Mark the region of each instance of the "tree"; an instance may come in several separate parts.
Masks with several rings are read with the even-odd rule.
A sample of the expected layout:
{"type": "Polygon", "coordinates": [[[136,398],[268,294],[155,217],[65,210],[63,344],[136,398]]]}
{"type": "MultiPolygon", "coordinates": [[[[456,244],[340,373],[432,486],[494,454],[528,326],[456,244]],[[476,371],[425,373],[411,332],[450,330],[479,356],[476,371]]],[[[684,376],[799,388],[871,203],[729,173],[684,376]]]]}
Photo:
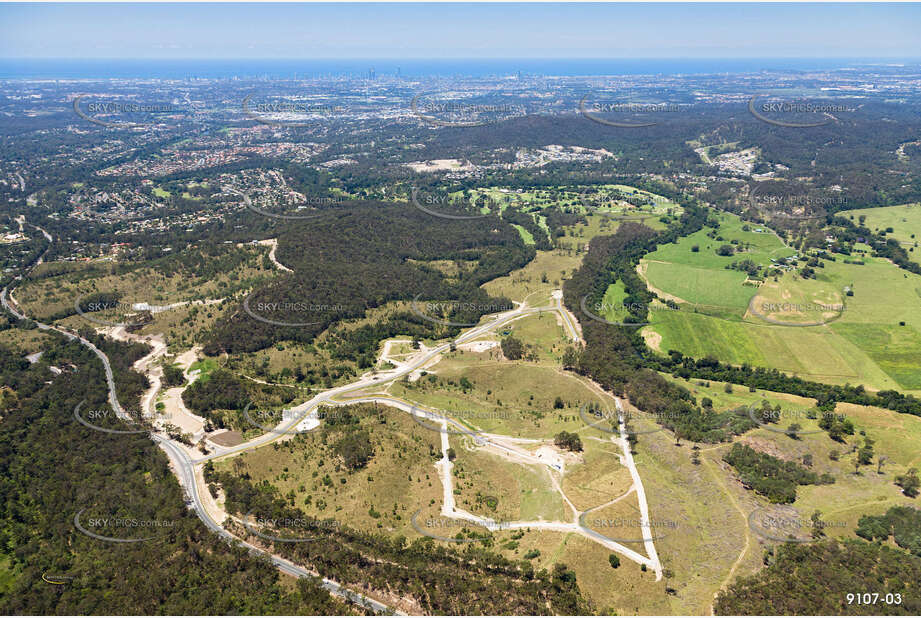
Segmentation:
{"type": "Polygon", "coordinates": [[[364,430],[350,432],[335,444],[334,450],[343,460],[347,468],[352,471],[357,470],[365,466],[374,454],[374,449],[367,431],[364,430]]]}
{"type": "Polygon", "coordinates": [[[889,459],[888,457],[884,455],[880,455],[878,458],[878,471],[877,469],[878,474],[882,474],[882,468],[885,462],[889,459]]]}
{"type": "Polygon", "coordinates": [[[175,365],[171,364],[164,364],[163,368],[164,384],[169,387],[178,386],[182,385],[184,381],[184,375],[182,369],[175,365]]]}
{"type": "Polygon", "coordinates": [[[918,476],[918,472],[916,468],[910,468],[905,475],[900,475],[895,478],[895,484],[902,488],[903,492],[906,496],[914,498],[919,494],[919,488],[921,488],[921,480],[918,476]]]}
{"type": "Polygon", "coordinates": [[[562,431],[555,435],[554,442],[557,447],[569,450],[575,452],[581,452],[583,449],[582,441],[579,435],[575,433],[564,431],[562,431]]]}
{"type": "Polygon", "coordinates": [[[858,457],[860,465],[867,465],[871,464],[874,455],[873,442],[868,436],[865,440],[865,444],[858,452],[858,457]]]}
{"type": "Polygon", "coordinates": [[[501,348],[504,355],[510,360],[517,360],[521,359],[524,353],[524,345],[519,339],[509,336],[501,340],[501,348]]]}
{"type": "Polygon", "coordinates": [[[564,369],[573,369],[578,365],[579,357],[578,351],[572,346],[568,346],[565,351],[562,358],[562,364],[564,369]]]}
{"type": "Polygon", "coordinates": [[[609,562],[612,568],[618,568],[620,565],[620,558],[616,554],[612,553],[610,554],[609,555],[609,562]]]}
{"type": "Polygon", "coordinates": [[[793,439],[799,439],[798,433],[802,428],[800,424],[796,423],[791,423],[788,428],[787,434],[793,439]]]}
{"type": "Polygon", "coordinates": [[[811,517],[811,535],[813,540],[817,540],[825,536],[824,529],[826,524],[821,521],[821,513],[819,510],[815,510],[811,517]]]}

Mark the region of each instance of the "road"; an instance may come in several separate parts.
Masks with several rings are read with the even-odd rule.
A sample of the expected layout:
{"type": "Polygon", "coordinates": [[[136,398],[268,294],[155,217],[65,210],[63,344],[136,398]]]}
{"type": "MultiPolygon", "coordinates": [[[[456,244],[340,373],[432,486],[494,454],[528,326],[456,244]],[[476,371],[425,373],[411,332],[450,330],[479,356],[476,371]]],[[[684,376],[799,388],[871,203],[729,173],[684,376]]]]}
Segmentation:
{"type": "MultiPolygon", "coordinates": [[[[284,572],[295,577],[316,577],[316,574],[285,559],[268,553],[254,545],[239,539],[225,530],[221,525],[214,521],[204,506],[195,477],[194,463],[185,452],[168,439],[156,434],[151,434],[151,438],[166,452],[172,463],[180,483],[185,489],[193,507],[199,517],[210,530],[229,541],[238,543],[257,553],[267,555],[275,566],[284,572]]],[[[324,577],[321,585],[331,593],[379,613],[394,613],[390,607],[364,595],[350,590],[324,577]]]]}
{"type": "MultiPolygon", "coordinates": [[[[656,573],[656,581],[662,579],[662,569],[652,540],[647,534],[643,534],[646,556],[581,524],[580,520],[582,516],[605,505],[582,512],[575,511],[574,522],[550,521],[517,521],[497,522],[489,518],[478,516],[456,507],[453,489],[452,463],[448,457],[449,424],[457,429],[457,434],[472,438],[481,446],[509,451],[516,460],[524,460],[532,464],[545,466],[550,470],[560,472],[553,464],[517,450],[511,449],[495,440],[506,436],[476,432],[467,428],[453,419],[391,396],[371,395],[334,403],[340,405],[359,403],[381,403],[407,412],[415,416],[437,421],[440,425],[443,458],[437,463],[443,485],[443,497],[442,516],[470,521],[491,530],[536,529],[579,534],[621,554],[638,564],[645,565],[656,573]]],[[[644,529],[648,529],[649,519],[642,484],[631,455],[629,443],[624,435],[620,442],[625,454],[622,458],[633,476],[634,485],[631,489],[608,504],[614,503],[636,490],[640,503],[640,510],[644,529]]]]}
{"type": "MultiPolygon", "coordinates": [[[[297,427],[322,404],[341,405],[345,403],[375,402],[393,406],[418,416],[412,405],[397,398],[373,395],[345,401],[335,399],[343,395],[396,380],[423,367],[450,348],[475,339],[525,315],[547,311],[558,312],[570,337],[578,343],[581,339],[570,315],[562,304],[561,293],[553,294],[555,305],[529,308],[525,303],[463,333],[453,341],[433,348],[410,363],[405,363],[391,370],[366,374],[353,383],[327,390],[291,409],[295,414],[264,435],[234,447],[217,447],[211,455],[194,460],[183,450],[166,438],[152,433],[151,437],[165,450],[173,464],[180,482],[186,490],[196,512],[208,528],[225,538],[239,542],[253,551],[266,554],[281,571],[298,577],[315,576],[307,570],[235,537],[213,520],[202,502],[195,473],[195,466],[212,460],[231,456],[266,445],[297,432],[297,427]]],[[[447,498],[442,508],[449,509],[451,515],[473,520],[492,529],[535,528],[581,534],[655,571],[657,580],[662,579],[662,568],[651,538],[643,538],[647,557],[580,524],[577,517],[575,522],[504,522],[500,524],[453,508],[453,491],[448,496],[447,488],[445,492],[447,498]]],[[[452,482],[446,448],[448,423],[481,445],[489,445],[501,450],[512,450],[487,436],[471,430],[450,418],[428,412],[425,417],[440,421],[445,430],[442,439],[444,452],[440,470],[446,489],[452,482]]],[[[649,525],[649,518],[644,489],[630,451],[622,416],[620,442],[625,454],[621,459],[631,472],[643,523],[649,525]]],[[[115,395],[114,379],[107,357],[90,342],[56,327],[40,324],[38,328],[53,329],[71,338],[77,338],[96,353],[105,367],[112,407],[121,418],[131,419],[122,410],[115,395]]],[[[392,612],[392,608],[324,578],[322,585],[332,593],[379,612],[392,612]]],[[[2,303],[20,318],[24,317],[8,304],[7,297],[10,285],[2,291],[2,303]]],[[[533,463],[554,468],[551,464],[532,456],[533,463]]],[[[515,449],[515,456],[524,456],[515,449]]],[[[41,263],[44,253],[35,264],[41,263]]]]}
{"type": "Polygon", "coordinates": [[[556,299],[556,305],[555,310],[559,312],[570,337],[576,343],[580,343],[581,339],[580,332],[576,325],[574,317],[570,314],[569,310],[564,307],[562,303],[562,291],[554,292],[552,296],[556,299]]]}
{"type": "MultiPolygon", "coordinates": [[[[624,453],[622,458],[625,465],[630,471],[633,481],[633,486],[636,492],[641,516],[642,529],[649,531],[652,530],[648,507],[644,488],[633,458],[627,434],[622,402],[619,398],[615,398],[618,411],[619,421],[620,442],[624,453]]],[[[652,563],[652,567],[656,574],[656,581],[662,579],[662,568],[652,538],[654,534],[643,533],[644,545],[647,555],[652,563]]]]}
{"type": "MultiPolygon", "coordinates": [[[[190,498],[198,516],[209,529],[226,539],[240,543],[253,551],[267,556],[283,572],[296,577],[315,577],[315,574],[289,561],[265,551],[238,538],[226,531],[209,516],[202,502],[196,482],[193,463],[186,453],[169,440],[155,433],[148,434],[167,454],[175,468],[178,479],[190,498]]],[[[122,408],[117,397],[114,377],[109,360],[106,355],[88,340],[63,329],[39,322],[35,322],[40,330],[53,330],[72,340],[76,339],[95,353],[104,366],[109,396],[109,402],[118,417],[129,422],[134,421],[122,408]]],[[[388,606],[363,595],[348,589],[329,579],[323,577],[322,586],[332,594],[380,613],[399,613],[388,606]]],[[[29,319],[17,310],[10,301],[11,291],[15,284],[23,279],[20,275],[4,288],[0,294],[2,305],[19,319],[29,319]]],[[[50,243],[49,248],[45,250],[32,267],[27,267],[28,271],[41,263],[45,255],[50,248],[50,243]]],[[[42,228],[38,228],[50,242],[54,242],[51,236],[42,228]]]]}
{"type": "Polygon", "coordinates": [[[314,409],[325,403],[331,403],[335,397],[398,379],[423,367],[440,354],[450,349],[452,344],[457,345],[477,338],[502,325],[528,314],[546,311],[557,311],[555,306],[530,308],[524,304],[514,310],[498,314],[495,319],[470,329],[451,342],[433,348],[413,362],[394,369],[366,375],[353,383],[324,391],[306,402],[294,407],[290,411],[294,413],[293,417],[282,422],[270,432],[247,442],[233,447],[217,447],[211,455],[195,460],[198,465],[209,460],[221,458],[260,447],[297,432],[296,428],[314,409]]]}
{"type": "MultiPolygon", "coordinates": [[[[118,417],[129,422],[134,421],[121,407],[116,395],[114,376],[107,356],[92,343],[86,339],[69,331],[33,320],[40,330],[53,330],[72,340],[76,339],[91,350],[102,362],[104,367],[109,394],[109,402],[118,417]]],[[[20,319],[29,319],[18,311],[11,302],[12,289],[16,283],[22,280],[22,276],[18,276],[0,292],[0,301],[4,307],[20,319]]],[[[39,256],[34,265],[27,267],[28,271],[41,264],[45,256],[50,249],[54,239],[47,231],[40,227],[34,226],[42,233],[49,242],[49,247],[39,256]]]]}

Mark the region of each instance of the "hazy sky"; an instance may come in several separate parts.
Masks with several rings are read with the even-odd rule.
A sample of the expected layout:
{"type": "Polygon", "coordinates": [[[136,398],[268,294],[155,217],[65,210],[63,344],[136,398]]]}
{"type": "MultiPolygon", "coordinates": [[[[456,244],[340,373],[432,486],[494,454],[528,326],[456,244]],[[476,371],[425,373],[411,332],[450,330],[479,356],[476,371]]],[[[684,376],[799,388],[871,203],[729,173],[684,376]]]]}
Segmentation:
{"type": "Polygon", "coordinates": [[[921,57],[921,4],[451,4],[169,4],[0,4],[0,57],[5,58],[347,58],[448,58],[785,57],[921,57]]]}

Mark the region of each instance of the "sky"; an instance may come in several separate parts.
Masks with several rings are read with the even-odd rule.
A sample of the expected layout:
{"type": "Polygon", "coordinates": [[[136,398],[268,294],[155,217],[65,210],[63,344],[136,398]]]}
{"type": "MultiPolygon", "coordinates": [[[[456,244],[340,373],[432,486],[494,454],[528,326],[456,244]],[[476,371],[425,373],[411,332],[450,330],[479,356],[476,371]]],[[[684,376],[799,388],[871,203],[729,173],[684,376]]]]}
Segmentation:
{"type": "Polygon", "coordinates": [[[453,4],[105,4],[0,4],[0,58],[235,59],[324,59],[375,58],[437,59],[530,58],[916,58],[921,56],[921,4],[453,4]]]}

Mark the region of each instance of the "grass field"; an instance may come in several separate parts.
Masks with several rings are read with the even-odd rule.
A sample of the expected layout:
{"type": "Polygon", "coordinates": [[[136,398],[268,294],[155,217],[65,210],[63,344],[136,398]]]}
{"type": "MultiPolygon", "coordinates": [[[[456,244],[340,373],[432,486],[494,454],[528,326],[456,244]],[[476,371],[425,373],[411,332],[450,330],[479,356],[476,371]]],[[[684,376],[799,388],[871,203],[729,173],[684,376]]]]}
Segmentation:
{"type": "Polygon", "coordinates": [[[534,238],[531,232],[530,232],[522,226],[517,224],[512,224],[518,231],[524,243],[528,245],[536,244],[534,238]]]}
{"type": "MultiPolygon", "coordinates": [[[[893,505],[917,506],[917,501],[904,496],[892,480],[895,475],[904,474],[908,467],[917,465],[919,457],[915,446],[921,438],[921,418],[896,413],[886,410],[840,403],[836,412],[845,415],[854,422],[858,432],[853,436],[848,436],[845,444],[832,441],[825,432],[819,431],[815,420],[798,419],[804,430],[813,432],[795,439],[785,434],[761,428],[748,433],[739,440],[759,450],[784,459],[800,462],[807,456],[812,457],[811,469],[818,474],[830,473],[836,480],[835,484],[802,486],[797,489],[797,499],[792,505],[801,520],[806,521],[815,510],[821,511],[823,520],[832,525],[827,535],[848,538],[856,538],[853,531],[861,514],[880,514],[893,505]],[[864,445],[861,431],[874,440],[875,457],[872,464],[860,467],[859,473],[855,473],[854,454],[848,453],[852,447],[864,445]],[[877,469],[880,455],[887,458],[881,470],[877,469]],[[834,451],[841,453],[836,461],[829,454],[834,451]]],[[[762,508],[773,508],[759,498],[762,508]]]]}
{"type": "Polygon", "coordinates": [[[759,287],[744,284],[746,274],[724,268],[725,264],[741,255],[765,265],[772,257],[784,257],[791,253],[774,234],[741,231],[741,221],[728,215],[721,215],[723,222],[717,233],[725,239],[735,238],[751,244],[751,250],[733,257],[716,256],[713,241],[704,230],[653,252],[645,257],[640,267],[650,285],[666,295],[685,301],[681,311],[652,312],[652,325],[643,329],[649,345],[664,353],[673,349],[697,357],[712,355],[725,362],[777,368],[812,380],[838,384],[859,383],[876,390],[895,388],[911,392],[921,390],[921,355],[916,353],[921,345],[921,278],[879,258],[863,257],[863,264],[845,264],[841,255],[836,261],[822,261],[814,279],[803,279],[794,270],[768,279],[759,287]],[[695,253],[689,249],[696,243],[700,249],[695,253]]]}
{"type": "Polygon", "coordinates": [[[912,249],[918,248],[918,243],[921,238],[921,204],[916,203],[896,206],[850,210],[837,213],[841,216],[853,219],[855,223],[859,223],[861,218],[865,218],[866,227],[877,232],[885,232],[889,227],[893,229],[887,236],[895,239],[904,245],[915,261],[921,261],[921,256],[917,256],[912,249]]]}
{"type": "Polygon", "coordinates": [[[476,362],[473,352],[457,353],[451,355],[432,369],[436,372],[415,382],[396,382],[390,390],[392,394],[445,412],[470,426],[487,432],[525,438],[550,438],[561,430],[576,431],[585,426],[578,413],[582,404],[596,399],[594,393],[576,377],[561,372],[552,367],[531,364],[489,361],[476,362]],[[459,382],[464,377],[471,386],[465,391],[459,382]],[[563,408],[555,409],[554,404],[558,396],[562,400],[563,408]]]}
{"type": "Polygon", "coordinates": [[[569,252],[553,250],[555,251],[538,251],[535,259],[522,268],[486,283],[481,287],[495,297],[503,296],[515,301],[527,300],[530,306],[543,306],[552,303],[550,293],[561,286],[564,278],[568,277],[581,261],[581,255],[574,255],[569,252]]]}
{"type": "MultiPolygon", "coordinates": [[[[620,451],[618,446],[609,441],[583,440],[584,450],[582,454],[583,462],[576,464],[568,464],[562,483],[562,488],[578,510],[582,511],[600,506],[620,496],[629,490],[632,484],[632,478],[628,469],[621,465],[619,458],[620,451]]],[[[597,435],[597,431],[589,431],[590,434],[597,435]]]]}
{"type": "MultiPolygon", "coordinates": [[[[668,608],[661,612],[707,614],[715,591],[731,577],[754,573],[762,567],[761,555],[774,542],[762,537],[749,527],[749,515],[760,509],[777,509],[753,492],[743,489],[736,472],[721,460],[730,444],[700,445],[700,465],[691,462],[694,443],[676,444],[669,431],[640,435],[635,458],[645,486],[652,521],[674,522],[676,526],[655,542],[664,567],[674,574],[667,584],[677,590],[677,594],[667,597],[668,608]]],[[[755,391],[736,385],[726,394],[725,383],[666,378],[690,389],[699,402],[704,397],[712,398],[716,411],[752,404],[759,405],[763,399],[782,406],[782,421],[774,428],[786,428],[785,418],[795,419],[803,427],[799,439],[762,427],[734,439],[777,457],[802,462],[805,455],[812,456],[812,471],[832,474],[837,481],[832,485],[800,486],[791,513],[805,524],[815,510],[821,511],[829,536],[852,538],[860,514],[880,514],[893,505],[917,505],[917,499],[907,499],[893,482],[893,477],[921,464],[921,455],[915,446],[921,438],[921,418],[872,407],[840,404],[835,412],[848,415],[858,431],[843,443],[834,442],[804,413],[815,406],[814,400],[773,392],[755,391]],[[860,474],[854,474],[854,455],[847,452],[855,445],[863,445],[862,431],[875,441],[873,464],[860,467],[860,474]],[[879,475],[876,467],[880,454],[888,458],[879,475]],[[836,462],[828,456],[834,449],[840,453],[836,462]]],[[[624,507],[593,512],[589,517],[625,516],[631,509],[624,507]]],[[[611,537],[612,530],[598,530],[611,537]]]]}
{"type": "MultiPolygon", "coordinates": [[[[164,275],[163,270],[169,267],[156,264],[143,265],[124,274],[108,268],[89,273],[78,271],[52,277],[25,282],[15,290],[15,296],[28,315],[41,319],[62,311],[73,311],[76,300],[82,296],[97,292],[117,292],[121,294],[121,304],[145,303],[158,306],[165,306],[188,301],[223,298],[247,289],[259,280],[274,276],[274,270],[263,270],[262,252],[243,248],[236,248],[231,250],[244,259],[244,266],[223,271],[198,274],[179,269],[164,275]]],[[[100,318],[119,320],[114,314],[107,318],[100,313],[100,318]]],[[[157,315],[164,315],[176,309],[171,309],[157,315]]],[[[115,311],[126,313],[121,308],[115,311]]]]}
{"type": "Polygon", "coordinates": [[[742,271],[725,269],[729,264],[744,260],[766,265],[771,260],[790,256],[797,252],[785,246],[778,236],[766,228],[742,222],[737,216],[726,213],[714,215],[720,224],[714,239],[707,235],[712,229],[707,227],[676,242],[660,246],[657,250],[644,256],[640,267],[650,286],[691,304],[743,311],[758,288],[743,284],[748,277],[742,271]],[[735,254],[728,256],[717,255],[717,249],[724,244],[736,247],[735,254]]]}
{"type": "Polygon", "coordinates": [[[434,463],[440,456],[440,434],[425,429],[410,419],[408,413],[381,406],[385,423],[381,423],[375,415],[363,415],[360,427],[369,430],[374,448],[374,455],[365,468],[349,473],[333,449],[340,433],[333,431],[324,444],[320,431],[303,434],[276,447],[256,449],[236,458],[219,463],[218,467],[240,474],[249,473],[256,484],[266,480],[279,489],[291,504],[316,517],[334,519],[344,526],[418,537],[409,521],[414,511],[423,506],[441,500],[442,488],[434,463]]]}
{"type": "Polygon", "coordinates": [[[543,312],[538,314],[525,317],[510,323],[508,329],[512,335],[525,343],[530,353],[535,354],[538,360],[559,365],[565,349],[572,344],[567,336],[558,314],[554,312],[543,312]]]}
{"type": "Polygon", "coordinates": [[[480,516],[488,517],[498,521],[536,520],[555,521],[568,521],[567,511],[562,498],[551,483],[547,469],[541,466],[524,465],[510,461],[498,455],[477,449],[469,450],[460,443],[468,441],[457,436],[451,436],[451,443],[457,454],[454,464],[455,497],[458,507],[480,516]]]}

